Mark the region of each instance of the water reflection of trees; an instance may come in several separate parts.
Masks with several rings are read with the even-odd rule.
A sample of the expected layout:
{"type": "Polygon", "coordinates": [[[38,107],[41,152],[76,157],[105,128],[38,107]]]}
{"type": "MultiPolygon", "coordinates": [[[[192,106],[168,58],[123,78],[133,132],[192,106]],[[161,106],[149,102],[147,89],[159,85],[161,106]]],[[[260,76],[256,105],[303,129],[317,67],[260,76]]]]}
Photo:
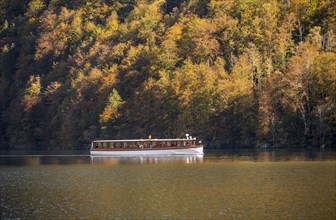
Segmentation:
{"type": "Polygon", "coordinates": [[[0,166],[27,166],[50,165],[60,165],[83,164],[132,164],[146,164],[169,163],[183,163],[188,164],[195,163],[223,161],[244,161],[265,162],[288,161],[315,161],[336,160],[336,151],[331,149],[219,149],[217,150],[206,150],[204,157],[202,156],[143,156],[131,157],[91,157],[87,155],[26,155],[0,154],[0,166]]]}
{"type": "Polygon", "coordinates": [[[1,157],[0,158],[0,165],[11,165],[18,166],[35,165],[40,165],[40,159],[39,157],[35,157],[17,156],[3,156],[1,157]]]}
{"type": "Polygon", "coordinates": [[[209,160],[238,161],[246,161],[265,162],[288,161],[316,161],[331,160],[335,160],[336,156],[336,152],[331,150],[332,151],[328,151],[323,149],[220,149],[216,150],[212,150],[205,152],[205,160],[209,160]]]}
{"type": "Polygon", "coordinates": [[[23,166],[27,166],[48,165],[57,165],[78,164],[89,164],[91,159],[87,156],[74,156],[66,155],[68,156],[63,155],[59,156],[43,155],[22,155],[12,156],[8,155],[10,156],[4,156],[0,157],[0,165],[4,165],[23,166]]]}
{"type": "Polygon", "coordinates": [[[149,164],[168,163],[172,162],[177,163],[184,163],[188,164],[197,163],[202,163],[203,161],[203,156],[201,155],[193,156],[146,156],[124,157],[101,157],[91,156],[92,165],[93,164],[130,164],[128,163],[135,164],[149,164]]]}

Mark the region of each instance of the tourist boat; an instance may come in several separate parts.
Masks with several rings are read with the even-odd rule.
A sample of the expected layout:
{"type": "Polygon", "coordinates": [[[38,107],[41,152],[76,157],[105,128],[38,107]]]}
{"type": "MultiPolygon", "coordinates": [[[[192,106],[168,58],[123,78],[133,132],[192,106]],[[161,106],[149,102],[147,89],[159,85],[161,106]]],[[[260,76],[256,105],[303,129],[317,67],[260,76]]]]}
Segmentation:
{"type": "Polygon", "coordinates": [[[187,138],[181,139],[143,139],[121,140],[95,140],[91,143],[91,147],[90,152],[92,156],[135,156],[158,155],[203,155],[203,146],[200,142],[196,142],[196,138],[188,137],[187,138]]]}

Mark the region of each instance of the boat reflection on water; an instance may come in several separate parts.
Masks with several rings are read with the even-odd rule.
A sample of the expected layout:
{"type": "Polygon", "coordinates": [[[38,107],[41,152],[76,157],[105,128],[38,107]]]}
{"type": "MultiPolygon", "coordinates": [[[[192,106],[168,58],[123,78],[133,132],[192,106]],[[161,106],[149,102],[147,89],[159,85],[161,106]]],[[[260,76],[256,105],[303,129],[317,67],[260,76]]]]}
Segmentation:
{"type": "Polygon", "coordinates": [[[162,155],[163,156],[157,155],[159,156],[144,156],[124,157],[120,157],[110,156],[106,157],[102,156],[91,156],[91,160],[92,164],[145,164],[149,164],[168,163],[172,163],[170,162],[179,163],[191,164],[196,163],[202,163],[203,161],[203,155],[192,155],[188,156],[184,155],[176,155],[172,156],[162,155]]]}

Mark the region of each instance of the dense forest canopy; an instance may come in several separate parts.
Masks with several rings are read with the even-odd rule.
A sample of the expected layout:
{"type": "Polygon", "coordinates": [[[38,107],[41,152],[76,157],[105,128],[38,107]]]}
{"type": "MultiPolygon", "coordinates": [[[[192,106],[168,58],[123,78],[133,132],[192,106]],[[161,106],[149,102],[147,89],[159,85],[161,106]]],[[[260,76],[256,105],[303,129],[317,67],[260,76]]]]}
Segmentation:
{"type": "Polygon", "coordinates": [[[0,0],[0,139],[1,149],[85,149],[90,141],[96,138],[146,138],[150,134],[155,138],[175,138],[190,133],[211,147],[255,147],[266,145],[274,147],[286,146],[315,146],[336,147],[336,5],[334,0],[112,0],[0,0]]]}

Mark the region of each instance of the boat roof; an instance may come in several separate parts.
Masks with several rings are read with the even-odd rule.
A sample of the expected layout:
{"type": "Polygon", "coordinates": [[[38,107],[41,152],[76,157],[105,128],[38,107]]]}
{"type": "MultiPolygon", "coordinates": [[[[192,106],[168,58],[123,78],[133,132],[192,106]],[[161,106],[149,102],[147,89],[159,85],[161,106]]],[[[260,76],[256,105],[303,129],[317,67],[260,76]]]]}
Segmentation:
{"type": "Polygon", "coordinates": [[[190,139],[185,138],[183,139],[136,139],[120,140],[94,140],[93,142],[97,143],[102,142],[146,142],[163,141],[187,141],[196,140],[196,138],[190,139]]]}

